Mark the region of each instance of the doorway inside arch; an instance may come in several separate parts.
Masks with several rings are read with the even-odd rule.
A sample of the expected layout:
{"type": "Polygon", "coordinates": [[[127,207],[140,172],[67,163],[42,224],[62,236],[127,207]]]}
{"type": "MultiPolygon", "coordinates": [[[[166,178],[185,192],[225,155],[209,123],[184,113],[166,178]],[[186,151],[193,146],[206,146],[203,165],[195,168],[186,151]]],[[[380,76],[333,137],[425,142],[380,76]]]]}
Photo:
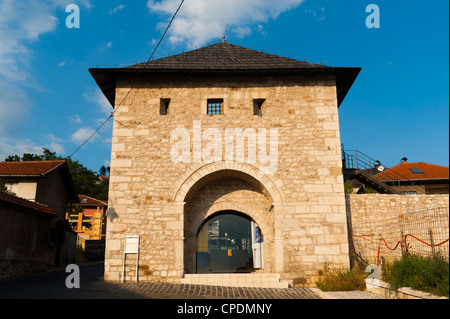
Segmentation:
{"type": "Polygon", "coordinates": [[[203,223],[199,230],[197,235],[196,254],[196,272],[200,274],[203,273],[248,273],[263,268],[263,237],[260,228],[252,219],[245,215],[235,211],[225,211],[212,216],[203,223]]]}

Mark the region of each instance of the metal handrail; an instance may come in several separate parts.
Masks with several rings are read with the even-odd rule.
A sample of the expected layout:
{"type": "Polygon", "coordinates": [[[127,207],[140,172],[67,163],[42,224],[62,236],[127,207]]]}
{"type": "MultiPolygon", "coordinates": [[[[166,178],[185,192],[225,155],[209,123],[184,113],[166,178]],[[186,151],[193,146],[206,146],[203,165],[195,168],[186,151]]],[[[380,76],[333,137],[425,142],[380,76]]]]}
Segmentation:
{"type": "Polygon", "coordinates": [[[401,186],[401,182],[409,182],[414,190],[418,191],[419,189],[414,185],[414,181],[407,178],[403,176],[399,173],[388,167],[383,165],[380,161],[376,160],[365,154],[357,150],[342,150],[342,154],[343,166],[344,168],[364,170],[378,180],[386,184],[393,184],[390,186],[401,186]],[[381,171],[378,170],[379,166],[385,168],[381,171]]]}

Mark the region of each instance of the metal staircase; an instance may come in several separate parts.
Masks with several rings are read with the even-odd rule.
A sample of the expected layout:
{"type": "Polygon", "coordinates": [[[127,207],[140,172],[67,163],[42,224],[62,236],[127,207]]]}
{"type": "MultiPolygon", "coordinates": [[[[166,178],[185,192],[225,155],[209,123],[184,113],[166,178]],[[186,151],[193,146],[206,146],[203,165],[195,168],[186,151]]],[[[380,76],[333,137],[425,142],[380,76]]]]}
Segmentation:
{"type": "Polygon", "coordinates": [[[383,165],[380,161],[376,160],[357,150],[346,150],[342,149],[342,156],[344,181],[355,179],[380,193],[391,194],[399,194],[398,187],[407,183],[409,189],[415,190],[414,181],[408,179],[392,169],[383,165]]]}

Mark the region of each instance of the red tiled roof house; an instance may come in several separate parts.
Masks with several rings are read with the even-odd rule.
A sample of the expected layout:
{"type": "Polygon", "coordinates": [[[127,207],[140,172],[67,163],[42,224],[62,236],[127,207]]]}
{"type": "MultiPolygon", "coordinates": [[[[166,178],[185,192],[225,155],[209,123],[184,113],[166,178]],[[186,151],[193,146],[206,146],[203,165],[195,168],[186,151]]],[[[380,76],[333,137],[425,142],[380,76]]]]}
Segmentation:
{"type": "Polygon", "coordinates": [[[78,202],[78,197],[66,161],[38,161],[34,162],[0,162],[0,178],[4,183],[8,191],[14,195],[0,193],[0,265],[10,264],[9,266],[27,263],[31,265],[35,264],[58,265],[72,254],[72,247],[74,253],[76,237],[65,220],[65,211],[68,202],[78,202]]]}
{"type": "Polygon", "coordinates": [[[389,174],[381,173],[377,174],[375,178],[383,180],[387,184],[397,189],[399,193],[404,194],[449,194],[449,167],[422,162],[418,162],[410,163],[405,161],[389,169],[390,173],[389,174]]]}

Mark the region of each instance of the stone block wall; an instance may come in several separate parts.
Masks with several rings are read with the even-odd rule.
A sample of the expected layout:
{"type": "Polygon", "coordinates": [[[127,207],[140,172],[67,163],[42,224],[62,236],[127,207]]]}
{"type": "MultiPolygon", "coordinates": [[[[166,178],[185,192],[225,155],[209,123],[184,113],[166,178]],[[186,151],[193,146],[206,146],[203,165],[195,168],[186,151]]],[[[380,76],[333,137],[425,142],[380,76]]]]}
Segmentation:
{"type": "MultiPolygon", "coordinates": [[[[265,239],[265,272],[281,273],[281,278],[302,286],[312,285],[324,262],[329,261],[339,265],[348,265],[348,250],[346,216],[342,169],[338,111],[334,76],[228,76],[218,77],[179,75],[175,77],[142,78],[138,85],[128,94],[132,81],[117,81],[116,105],[120,105],[115,114],[112,144],[111,170],[105,268],[105,279],[113,281],[122,281],[124,236],[141,235],[140,280],[179,282],[183,275],[192,271],[192,252],[195,247],[194,236],[205,217],[220,211],[230,209],[240,211],[259,223],[265,239]],[[249,161],[249,149],[246,141],[244,161],[227,160],[224,137],[226,128],[249,130],[266,129],[266,154],[270,154],[269,129],[277,129],[277,171],[265,175],[260,168],[268,166],[257,157],[255,162],[249,161]],[[200,123],[202,135],[210,128],[219,130],[223,144],[222,155],[212,161],[195,161],[195,127],[199,128],[200,123]],[[174,164],[170,156],[175,142],[171,139],[171,133],[178,128],[188,130],[190,138],[181,143],[190,151],[189,161],[174,164]],[[206,100],[219,98],[224,100],[224,115],[206,115],[206,100]],[[253,115],[254,99],[264,99],[261,116],[253,115]],[[160,115],[161,99],[170,99],[169,115],[160,115]]],[[[127,279],[133,279],[135,264],[127,262],[127,279]]],[[[206,149],[210,140],[201,138],[201,148],[206,149]]]]}
{"type": "MultiPolygon", "coordinates": [[[[427,255],[432,254],[432,247],[421,242],[417,238],[429,244],[438,244],[449,238],[449,195],[397,195],[375,194],[346,195],[347,213],[349,228],[349,237],[352,254],[355,260],[362,259],[374,264],[382,257],[389,259],[399,258],[407,247],[409,252],[427,255]]],[[[449,246],[447,241],[444,245],[434,247],[435,251],[441,253],[448,258],[449,246]]]]}

